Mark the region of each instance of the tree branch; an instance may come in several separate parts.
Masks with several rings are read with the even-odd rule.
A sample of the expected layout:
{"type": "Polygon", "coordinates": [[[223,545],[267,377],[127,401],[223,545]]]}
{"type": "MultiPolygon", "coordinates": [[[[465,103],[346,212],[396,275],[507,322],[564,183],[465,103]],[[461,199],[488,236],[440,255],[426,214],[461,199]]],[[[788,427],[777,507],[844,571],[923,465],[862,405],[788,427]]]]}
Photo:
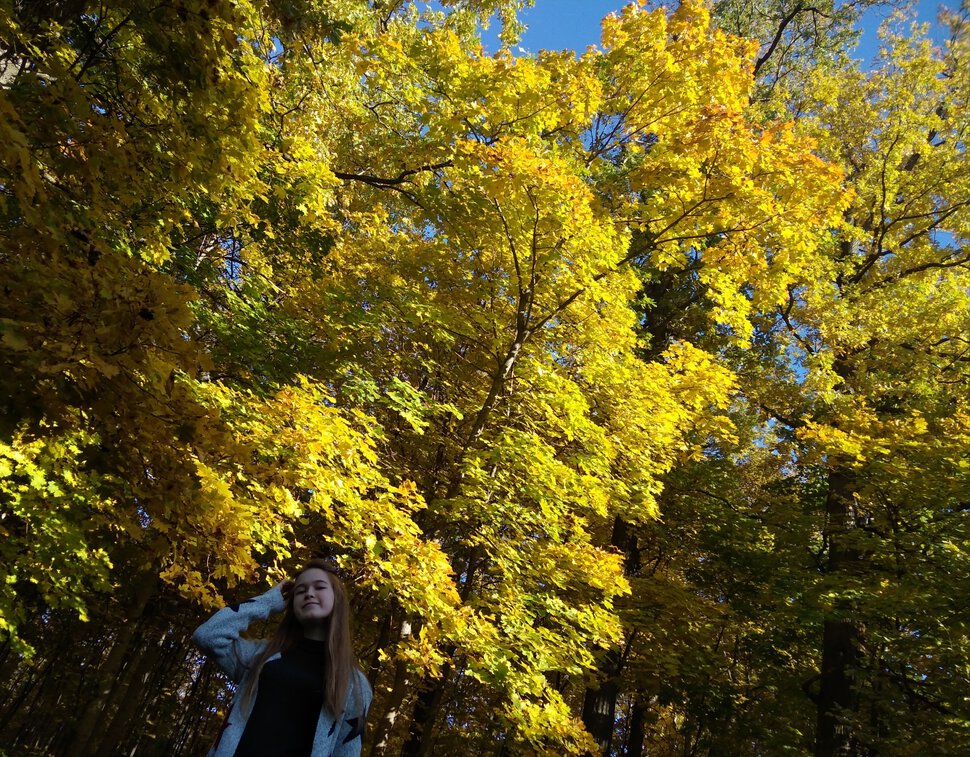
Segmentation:
{"type": "Polygon", "coordinates": [[[359,174],[339,172],[333,172],[336,177],[345,181],[357,181],[381,188],[393,188],[405,182],[413,176],[419,173],[438,170],[444,168],[453,166],[453,161],[444,161],[439,163],[420,166],[416,168],[403,170],[398,176],[392,178],[380,177],[367,174],[359,174]]]}

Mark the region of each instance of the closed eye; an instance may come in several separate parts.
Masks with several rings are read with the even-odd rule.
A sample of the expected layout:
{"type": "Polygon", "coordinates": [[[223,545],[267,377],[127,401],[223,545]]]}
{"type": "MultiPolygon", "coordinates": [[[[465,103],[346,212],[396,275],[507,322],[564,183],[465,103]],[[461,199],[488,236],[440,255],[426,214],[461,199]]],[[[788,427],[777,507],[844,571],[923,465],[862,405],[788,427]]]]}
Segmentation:
{"type": "MultiPolygon", "coordinates": [[[[331,587],[327,584],[323,582],[319,582],[321,583],[314,584],[313,588],[318,591],[321,590],[329,590],[331,587]]],[[[308,589],[308,585],[300,585],[294,590],[294,594],[305,593],[308,589]]]]}

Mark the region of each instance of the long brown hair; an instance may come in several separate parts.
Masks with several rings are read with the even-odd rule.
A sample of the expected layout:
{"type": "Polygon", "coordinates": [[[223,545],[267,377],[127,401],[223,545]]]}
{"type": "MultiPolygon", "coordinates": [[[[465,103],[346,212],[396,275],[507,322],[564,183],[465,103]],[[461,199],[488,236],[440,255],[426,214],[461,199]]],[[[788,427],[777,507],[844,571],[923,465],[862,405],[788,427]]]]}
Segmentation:
{"type": "MultiPolygon", "coordinates": [[[[313,559],[304,565],[293,577],[294,582],[307,570],[316,568],[327,572],[333,591],[333,605],[327,628],[327,646],[325,665],[324,707],[334,719],[343,711],[351,681],[358,673],[360,669],[354,654],[351,637],[349,603],[346,591],[333,563],[324,559],[313,559]]],[[[247,685],[243,693],[242,705],[247,711],[251,707],[256,690],[259,676],[266,661],[275,654],[286,650],[303,637],[303,630],[293,611],[293,589],[286,595],[286,606],[282,621],[265,647],[254,661],[247,685]]]]}

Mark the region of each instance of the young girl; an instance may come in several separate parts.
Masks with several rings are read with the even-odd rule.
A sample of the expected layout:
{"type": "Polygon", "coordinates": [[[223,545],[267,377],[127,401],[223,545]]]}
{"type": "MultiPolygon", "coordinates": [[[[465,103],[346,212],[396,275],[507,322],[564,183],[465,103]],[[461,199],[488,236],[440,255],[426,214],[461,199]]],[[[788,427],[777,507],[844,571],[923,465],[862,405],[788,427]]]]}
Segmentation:
{"type": "Polygon", "coordinates": [[[358,757],[364,723],[372,692],[354,657],[350,633],[348,597],[332,563],[313,559],[290,581],[284,581],[266,593],[242,603],[223,608],[194,631],[193,641],[212,657],[238,687],[228,715],[209,757],[358,757]],[[282,621],[271,639],[258,642],[240,637],[251,623],[284,610],[282,621]]]}

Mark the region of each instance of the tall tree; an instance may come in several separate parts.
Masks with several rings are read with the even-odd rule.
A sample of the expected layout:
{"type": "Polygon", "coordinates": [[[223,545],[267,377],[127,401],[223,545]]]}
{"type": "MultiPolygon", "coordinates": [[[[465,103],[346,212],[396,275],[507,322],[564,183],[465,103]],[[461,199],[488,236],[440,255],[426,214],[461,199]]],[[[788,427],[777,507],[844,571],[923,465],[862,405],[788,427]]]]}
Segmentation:
{"type": "Polygon", "coordinates": [[[956,21],[953,38],[944,52],[936,51],[924,40],[888,35],[880,66],[866,75],[851,68],[815,80],[812,120],[822,155],[843,165],[854,199],[837,231],[828,257],[814,279],[791,291],[788,303],[763,324],[777,356],[773,365],[764,352],[751,366],[762,378],[751,384],[751,396],[773,422],[787,428],[798,441],[800,461],[815,470],[820,489],[820,578],[814,601],[823,614],[820,671],[811,693],[818,708],[815,754],[867,754],[877,750],[899,751],[913,728],[943,735],[951,748],[962,739],[958,725],[967,716],[962,705],[950,697],[948,679],[960,676],[958,663],[944,677],[927,671],[943,658],[953,665],[962,655],[964,621],[937,602],[936,581],[948,572],[948,603],[967,569],[961,557],[965,535],[966,476],[963,466],[968,440],[963,422],[966,375],[961,349],[968,337],[966,153],[961,135],[968,128],[963,107],[968,87],[965,26],[956,21]]]}
{"type": "MultiPolygon", "coordinates": [[[[843,623],[832,613],[836,595],[859,593],[876,578],[846,578],[858,572],[847,565],[868,563],[872,553],[857,546],[860,535],[843,527],[845,508],[857,508],[854,488],[869,472],[831,470],[836,458],[806,452],[800,426],[818,388],[805,380],[804,343],[780,334],[796,322],[797,304],[755,315],[753,350],[725,349],[723,335],[707,327],[703,315],[709,306],[698,259],[676,271],[659,272],[645,265],[644,329],[661,341],[690,335],[738,368],[746,413],[734,415],[737,429],[761,427],[748,451],[730,444],[712,445],[702,475],[676,472],[661,503],[665,523],[656,534],[645,528],[620,547],[638,556],[651,581],[668,580],[696,595],[696,608],[654,600],[657,591],[632,574],[634,594],[625,622],[631,645],[627,650],[616,720],[608,718],[634,752],[643,743],[645,702],[662,734],[651,743],[651,752],[730,753],[753,749],[809,748],[817,736],[817,750],[903,750],[901,721],[960,742],[961,707],[934,698],[896,674],[874,672],[861,640],[877,625],[881,640],[892,626],[902,635],[913,634],[906,647],[915,654],[913,640],[927,636],[915,619],[938,612],[926,591],[913,587],[893,593],[879,608],[846,601],[838,612],[858,608],[858,616],[843,623]],[[640,609],[639,594],[646,605],[676,608],[683,628],[703,630],[722,661],[706,668],[697,652],[681,660],[662,654],[664,683],[670,687],[661,699],[651,679],[650,642],[657,623],[640,609]],[[781,461],[770,480],[759,469],[766,447],[781,461]],[[740,483],[753,474],[763,482],[747,494],[740,483]],[[716,596],[719,612],[705,618],[703,603],[716,596]],[[713,472],[733,459],[727,484],[713,472]],[[784,570],[784,581],[771,580],[765,564],[784,570]],[[700,539],[695,520],[705,521],[712,538],[700,539]],[[655,548],[658,562],[643,558],[655,548]],[[807,705],[818,711],[807,718],[807,705]],[[755,736],[764,727],[765,740],[755,736]]],[[[838,96],[826,101],[831,109],[816,124],[820,142],[852,123],[852,140],[863,154],[879,142],[871,135],[885,124],[873,111],[861,119],[851,92],[863,97],[865,75],[843,79],[854,67],[840,48],[825,53],[826,40],[808,50],[791,49],[813,65],[784,81],[766,81],[763,66],[754,99],[767,113],[788,112],[801,117],[817,107],[819,82],[844,81],[838,96]]],[[[963,473],[957,462],[966,441],[960,433],[942,459],[928,464],[948,482],[933,506],[948,514],[921,538],[951,542],[938,528],[944,520],[957,543],[963,539],[963,473]]],[[[962,227],[951,214],[962,212],[964,185],[943,176],[933,183],[943,234],[928,233],[945,247],[940,256],[961,267],[962,227]]],[[[908,57],[886,52],[884,69],[870,93],[895,92],[882,100],[884,106],[912,84],[891,61],[908,57]]],[[[822,265],[792,289],[796,302],[804,290],[836,291],[844,285],[822,265]]],[[[947,298],[949,341],[961,342],[965,297],[947,298]]],[[[924,578],[930,571],[919,561],[909,568],[902,553],[893,552],[899,584],[907,583],[910,569],[924,578]]],[[[694,651],[705,647],[703,636],[686,631],[666,642],[673,649],[681,642],[694,651]]],[[[906,362],[882,362],[882,369],[902,383],[914,380],[906,362]]],[[[943,611],[945,633],[961,640],[964,626],[953,612],[943,611]]],[[[959,681],[962,641],[948,646],[950,676],[959,681]]],[[[925,70],[939,70],[943,56],[923,47],[925,70]]],[[[886,292],[879,308],[891,311],[901,292],[886,292]]],[[[880,663],[896,669],[922,668],[922,662],[891,663],[884,657],[880,663]]],[[[861,174],[844,162],[849,192],[861,174]]],[[[913,442],[928,463],[935,445],[913,442]]],[[[850,389],[859,398],[874,394],[869,384],[850,389]]],[[[909,503],[917,501],[911,489],[896,494],[909,503]]],[[[763,43],[756,59],[765,61],[771,46],[763,43]]],[[[939,378],[935,386],[946,395],[948,378],[939,378]]],[[[822,156],[841,162],[835,151],[818,150],[822,156]]],[[[959,163],[962,146],[945,160],[959,163]]],[[[877,526],[865,520],[860,527],[871,532],[877,526]]],[[[726,3],[717,9],[723,24],[726,3]]],[[[895,113],[899,104],[879,112],[895,113]]],[[[824,352],[826,336],[816,342],[824,352]]]]}

